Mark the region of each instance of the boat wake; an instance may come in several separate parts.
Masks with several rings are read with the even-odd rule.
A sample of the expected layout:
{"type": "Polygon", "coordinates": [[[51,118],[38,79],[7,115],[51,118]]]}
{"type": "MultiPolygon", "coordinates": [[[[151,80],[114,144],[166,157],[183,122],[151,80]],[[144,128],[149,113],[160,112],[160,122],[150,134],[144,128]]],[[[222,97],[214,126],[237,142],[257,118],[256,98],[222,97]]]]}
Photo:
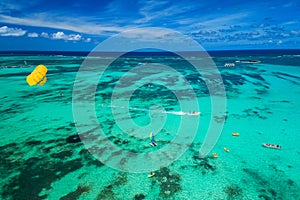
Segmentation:
{"type": "Polygon", "coordinates": [[[101,104],[101,107],[107,107],[117,109],[126,109],[139,111],[148,112],[150,111],[156,113],[162,113],[175,115],[182,116],[199,116],[200,114],[200,112],[189,112],[177,111],[173,111],[157,110],[159,109],[155,110],[156,109],[152,110],[140,108],[130,107],[125,106],[109,105],[111,106],[107,105],[101,104]]]}
{"type": "Polygon", "coordinates": [[[200,115],[200,112],[189,112],[177,111],[174,111],[170,112],[166,112],[164,113],[178,115],[182,116],[186,115],[187,116],[196,116],[200,115]]]}

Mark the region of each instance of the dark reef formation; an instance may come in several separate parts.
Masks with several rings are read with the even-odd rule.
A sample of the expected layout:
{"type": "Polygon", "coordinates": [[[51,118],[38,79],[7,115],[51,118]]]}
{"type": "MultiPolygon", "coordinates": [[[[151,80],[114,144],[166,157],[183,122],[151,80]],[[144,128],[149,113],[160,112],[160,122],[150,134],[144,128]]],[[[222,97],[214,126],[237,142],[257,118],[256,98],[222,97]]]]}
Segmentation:
{"type": "MultiPolygon", "coordinates": [[[[1,195],[2,199],[16,199],[21,200],[48,199],[46,194],[39,196],[40,192],[44,190],[50,190],[52,183],[61,179],[66,175],[79,169],[85,166],[92,165],[99,167],[103,166],[103,164],[93,158],[83,147],[82,143],[76,142],[69,143],[68,137],[67,139],[61,139],[44,141],[36,140],[29,140],[23,143],[11,143],[0,147],[0,176],[2,180],[2,191],[1,195]],[[33,152],[32,157],[27,158],[27,149],[29,149],[33,152]],[[74,153],[75,148],[80,148],[82,149],[79,154],[74,153]]],[[[72,192],[66,196],[60,199],[75,199],[85,192],[89,191],[88,186],[79,186],[76,191],[72,192]]],[[[73,141],[79,138],[75,135],[71,136],[73,141]]]]}
{"type": "Polygon", "coordinates": [[[70,193],[65,196],[60,198],[60,200],[71,200],[75,199],[74,200],[79,198],[83,193],[90,191],[90,188],[87,186],[80,186],[82,185],[78,186],[76,190],[75,191],[70,193]]]}
{"type": "Polygon", "coordinates": [[[241,188],[237,185],[235,184],[231,184],[233,185],[226,186],[224,189],[225,194],[226,192],[227,198],[229,200],[240,199],[242,197],[242,193],[243,193],[241,188]]]}
{"type": "Polygon", "coordinates": [[[174,172],[172,172],[167,168],[165,167],[156,172],[156,179],[153,179],[152,185],[153,184],[158,184],[160,189],[160,191],[159,196],[163,198],[167,198],[171,197],[177,192],[181,191],[180,178],[181,180],[180,175],[174,172]]]}
{"type": "Polygon", "coordinates": [[[283,170],[279,170],[275,167],[272,165],[269,167],[271,171],[272,172],[267,175],[268,176],[261,174],[259,170],[244,168],[243,171],[248,175],[249,179],[243,181],[246,187],[251,185],[252,187],[255,186],[258,193],[258,198],[261,199],[267,200],[280,199],[286,199],[295,200],[300,199],[299,191],[299,187],[296,185],[294,181],[288,178],[283,170]]]}
{"type": "Polygon", "coordinates": [[[96,199],[98,200],[109,199],[113,200],[116,199],[113,189],[115,187],[122,186],[126,185],[127,181],[127,177],[126,173],[119,173],[116,178],[112,180],[110,184],[105,187],[104,188],[98,195],[96,199]]]}

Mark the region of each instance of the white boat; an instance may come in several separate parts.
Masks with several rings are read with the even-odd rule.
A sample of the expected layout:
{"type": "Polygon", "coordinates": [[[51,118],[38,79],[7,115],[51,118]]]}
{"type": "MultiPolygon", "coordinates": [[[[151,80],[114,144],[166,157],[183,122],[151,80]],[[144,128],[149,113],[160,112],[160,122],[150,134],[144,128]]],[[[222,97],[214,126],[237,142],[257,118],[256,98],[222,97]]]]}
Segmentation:
{"type": "Polygon", "coordinates": [[[179,115],[185,116],[183,115],[192,116],[196,116],[200,115],[200,112],[186,112],[181,111],[177,112],[172,112],[172,114],[179,115]]]}
{"type": "Polygon", "coordinates": [[[264,143],[263,142],[262,146],[268,148],[277,149],[281,149],[281,146],[279,145],[264,143]]]}
{"type": "Polygon", "coordinates": [[[236,65],[233,63],[226,63],[225,62],[224,67],[234,67],[236,65]]]}
{"type": "Polygon", "coordinates": [[[240,63],[253,64],[260,63],[260,61],[258,60],[238,60],[234,62],[240,63]]]}
{"type": "Polygon", "coordinates": [[[191,113],[186,113],[186,115],[191,116],[196,116],[200,115],[200,112],[189,112],[191,113]]]}

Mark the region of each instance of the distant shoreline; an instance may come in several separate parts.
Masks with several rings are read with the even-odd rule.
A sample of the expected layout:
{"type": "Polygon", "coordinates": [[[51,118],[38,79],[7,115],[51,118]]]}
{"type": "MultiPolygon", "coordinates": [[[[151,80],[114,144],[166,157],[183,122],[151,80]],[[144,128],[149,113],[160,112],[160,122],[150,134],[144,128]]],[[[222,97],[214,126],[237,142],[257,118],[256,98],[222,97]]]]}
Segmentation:
{"type": "MultiPolygon", "coordinates": [[[[91,56],[99,56],[97,55],[106,56],[111,56],[125,54],[128,56],[146,56],[144,55],[153,56],[164,56],[173,55],[177,53],[184,55],[190,55],[188,56],[198,55],[202,53],[207,53],[213,56],[231,54],[231,55],[236,53],[240,55],[242,54],[247,55],[251,54],[252,55],[263,55],[265,54],[282,55],[282,53],[289,54],[296,54],[300,55],[300,49],[250,49],[246,50],[221,50],[199,51],[185,51],[177,52],[155,51],[146,51],[124,52],[92,52],[92,53],[91,56]]],[[[91,52],[87,51],[0,51],[0,56],[23,56],[40,55],[71,56],[88,56],[91,52]]]]}

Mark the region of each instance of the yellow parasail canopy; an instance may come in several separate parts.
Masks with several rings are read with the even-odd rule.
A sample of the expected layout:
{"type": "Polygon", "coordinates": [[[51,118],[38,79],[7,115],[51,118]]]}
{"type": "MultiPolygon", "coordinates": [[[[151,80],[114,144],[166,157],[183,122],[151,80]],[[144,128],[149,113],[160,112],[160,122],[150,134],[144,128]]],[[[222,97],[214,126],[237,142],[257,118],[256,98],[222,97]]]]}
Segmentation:
{"type": "Polygon", "coordinates": [[[47,69],[44,65],[38,65],[26,78],[27,83],[31,86],[35,85],[39,86],[43,86],[46,83],[47,79],[46,77],[47,69]]]}

